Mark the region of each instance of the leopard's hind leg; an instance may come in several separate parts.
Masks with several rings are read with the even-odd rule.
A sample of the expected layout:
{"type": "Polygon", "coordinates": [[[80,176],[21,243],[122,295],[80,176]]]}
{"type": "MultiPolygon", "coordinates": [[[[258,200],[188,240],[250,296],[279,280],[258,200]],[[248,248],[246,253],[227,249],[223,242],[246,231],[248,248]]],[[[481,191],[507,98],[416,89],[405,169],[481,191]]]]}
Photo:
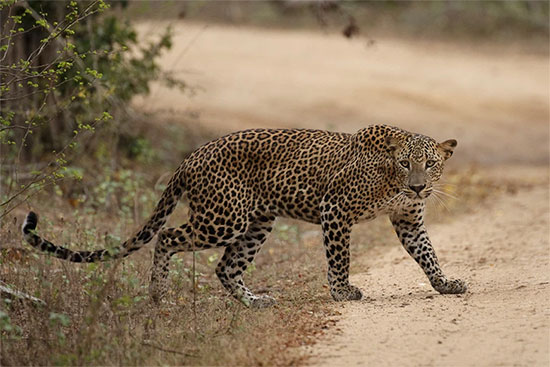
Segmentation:
{"type": "MultiPolygon", "coordinates": [[[[155,248],[151,278],[149,289],[150,295],[153,301],[157,303],[164,298],[168,288],[167,278],[169,273],[169,268],[170,258],[175,254],[179,252],[186,252],[193,251],[192,242],[192,227],[188,224],[184,224],[177,228],[165,228],[159,233],[157,243],[155,248]]],[[[196,251],[212,247],[207,244],[199,244],[194,247],[196,251]]]]}
{"type": "MultiPolygon", "coordinates": [[[[236,236],[226,240],[220,239],[216,242],[204,242],[197,238],[194,245],[196,251],[214,247],[226,247],[224,254],[217,266],[216,273],[222,284],[233,296],[248,306],[257,308],[266,307],[274,304],[275,300],[268,296],[258,296],[254,294],[245,286],[242,277],[248,266],[254,259],[271,230],[275,217],[270,215],[255,217],[246,228],[246,232],[239,234],[234,232],[236,236]]],[[[192,241],[193,235],[193,230],[190,224],[185,224],[177,228],[165,228],[159,234],[154,256],[153,266],[149,291],[153,302],[158,303],[165,295],[168,288],[169,259],[176,253],[193,251],[192,241]]]]}
{"type": "Polygon", "coordinates": [[[251,221],[245,234],[239,237],[235,243],[227,246],[223,256],[216,268],[216,274],[225,288],[236,298],[249,307],[258,308],[268,307],[275,304],[275,299],[266,295],[258,296],[251,292],[245,285],[243,279],[243,274],[249,265],[254,259],[261,248],[272,228],[275,217],[270,215],[266,216],[261,215],[251,221]]]}

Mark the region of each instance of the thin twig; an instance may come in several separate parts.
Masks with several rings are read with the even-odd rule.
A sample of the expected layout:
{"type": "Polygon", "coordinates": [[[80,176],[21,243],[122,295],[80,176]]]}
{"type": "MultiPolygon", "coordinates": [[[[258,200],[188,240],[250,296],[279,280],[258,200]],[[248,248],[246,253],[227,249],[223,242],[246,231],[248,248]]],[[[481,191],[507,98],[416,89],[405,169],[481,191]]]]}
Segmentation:
{"type": "Polygon", "coordinates": [[[99,11],[99,8],[89,13],[87,12],[91,9],[99,2],[96,1],[92,2],[85,10],[76,17],[76,19],[71,22],[64,27],[59,31],[54,34],[54,30],[61,28],[61,24],[55,27],[54,27],[43,17],[39,14],[30,6],[26,0],[25,0],[20,3],[26,10],[28,10],[33,18],[38,21],[42,21],[46,22],[47,26],[46,30],[48,31],[50,35],[47,40],[47,41],[42,44],[41,47],[31,53],[27,59],[28,62],[30,63],[41,54],[51,41],[56,41],[62,46],[66,46],[58,37],[63,34],[66,30],[70,29],[73,25],[86,18],[99,11]]]}
{"type": "Polygon", "coordinates": [[[0,132],[7,130],[15,129],[19,129],[26,130],[26,128],[21,126],[19,126],[13,125],[15,126],[11,126],[0,128],[0,132]]]}
{"type": "Polygon", "coordinates": [[[0,281],[0,295],[7,298],[16,298],[25,301],[31,301],[32,303],[41,305],[45,306],[47,304],[43,300],[39,299],[21,291],[14,289],[3,282],[0,281]]]}
{"type": "MultiPolygon", "coordinates": [[[[6,44],[7,46],[6,51],[5,49],[4,54],[0,62],[3,62],[7,56],[12,42],[12,38],[14,34],[13,32],[9,32],[8,40],[6,44]]],[[[8,15],[8,19],[11,18],[12,10],[14,8],[10,7],[8,15]]],[[[3,36],[0,40],[0,42],[4,41],[5,38],[3,36]]],[[[13,31],[15,28],[15,22],[12,21],[14,24],[12,28],[13,31]]],[[[4,24],[7,26],[8,21],[4,24]]]]}
{"type": "Polygon", "coordinates": [[[158,346],[151,343],[146,342],[142,342],[141,345],[147,346],[164,352],[172,353],[189,357],[197,357],[197,355],[182,352],[158,346]]]}

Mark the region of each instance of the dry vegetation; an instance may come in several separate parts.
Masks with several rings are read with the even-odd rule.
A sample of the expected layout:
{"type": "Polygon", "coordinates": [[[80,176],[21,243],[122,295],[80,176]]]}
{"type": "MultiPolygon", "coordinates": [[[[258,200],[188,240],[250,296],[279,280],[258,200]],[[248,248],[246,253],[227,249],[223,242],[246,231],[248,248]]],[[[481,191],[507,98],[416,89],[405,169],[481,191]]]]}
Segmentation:
{"type": "MultiPolygon", "coordinates": [[[[195,254],[196,282],[193,292],[193,254],[179,254],[173,258],[170,276],[171,289],[165,303],[159,308],[149,303],[148,288],[153,246],[149,246],[124,261],[82,265],[64,262],[38,253],[22,244],[19,228],[27,208],[19,207],[1,229],[0,277],[2,284],[44,300],[46,306],[10,298],[3,294],[0,309],[0,364],[5,365],[131,365],[156,365],[285,364],[298,363],[299,353],[281,353],[289,348],[312,342],[314,335],[330,322],[329,295],[325,285],[323,250],[319,245],[317,228],[286,221],[279,221],[265,249],[246,275],[252,288],[276,296],[280,304],[272,309],[260,311],[249,310],[226,294],[213,272],[222,250],[211,250],[195,254]]],[[[196,128],[192,123],[183,128],[185,140],[173,128],[159,121],[154,127],[142,126],[135,130],[152,141],[150,161],[132,162],[109,168],[101,165],[96,160],[71,162],[85,168],[83,182],[67,181],[50,192],[44,192],[34,197],[33,207],[41,216],[39,231],[47,238],[74,248],[87,249],[110,246],[129,236],[151,211],[177,161],[197,144],[210,139],[212,133],[196,128]],[[187,148],[170,149],[176,143],[187,148]],[[168,158],[168,152],[177,153],[168,158]]],[[[186,220],[186,203],[182,203],[169,222],[175,225],[186,220]]]]}
{"type": "MultiPolygon", "coordinates": [[[[271,310],[257,311],[247,309],[224,292],[213,273],[220,251],[214,250],[196,254],[196,287],[193,295],[192,254],[183,254],[174,257],[171,270],[171,291],[162,307],[157,309],[149,303],[147,292],[152,250],[151,246],[126,260],[112,263],[81,265],[67,263],[38,254],[20,245],[17,222],[2,229],[2,237],[9,242],[8,248],[4,248],[0,268],[1,278],[8,285],[44,300],[47,306],[13,300],[3,305],[2,365],[56,364],[67,365],[96,364],[146,364],[288,364],[298,357],[281,353],[286,348],[304,343],[327,319],[328,292],[324,289],[323,250],[317,245],[313,251],[313,241],[300,239],[301,232],[294,223],[279,223],[266,249],[254,267],[250,269],[248,279],[255,289],[272,294],[279,299],[279,305],[271,310]]],[[[89,248],[108,245],[129,235],[135,224],[126,210],[113,210],[110,214],[86,204],[77,210],[77,216],[65,219],[63,213],[75,212],[70,203],[60,198],[43,196],[36,208],[42,215],[41,233],[56,242],[73,244],[77,247],[89,248]]]]}

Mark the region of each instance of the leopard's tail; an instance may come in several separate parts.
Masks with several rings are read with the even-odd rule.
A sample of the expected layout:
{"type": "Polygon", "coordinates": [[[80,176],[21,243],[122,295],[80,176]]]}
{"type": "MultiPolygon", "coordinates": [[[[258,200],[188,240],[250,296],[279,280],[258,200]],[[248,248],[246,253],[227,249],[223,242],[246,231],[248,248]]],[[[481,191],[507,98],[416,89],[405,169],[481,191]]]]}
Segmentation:
{"type": "Polygon", "coordinates": [[[123,258],[138,250],[150,241],[164,225],[168,217],[174,210],[179,200],[183,194],[183,181],[179,169],[170,180],[166,189],[151,216],[144,226],[129,239],[118,246],[108,249],[102,249],[94,251],[74,251],[64,247],[55,245],[49,241],[42,238],[35,233],[38,221],[38,216],[32,211],[28,214],[22,228],[23,235],[27,243],[36,248],[49,253],[55,257],[73,262],[97,262],[123,258]]]}

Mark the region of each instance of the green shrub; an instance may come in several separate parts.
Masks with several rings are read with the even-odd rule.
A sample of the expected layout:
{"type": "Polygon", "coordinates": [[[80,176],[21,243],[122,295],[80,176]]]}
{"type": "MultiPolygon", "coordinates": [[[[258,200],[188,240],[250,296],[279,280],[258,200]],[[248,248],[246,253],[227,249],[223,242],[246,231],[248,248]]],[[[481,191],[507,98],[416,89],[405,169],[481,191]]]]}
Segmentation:
{"type": "MultiPolygon", "coordinates": [[[[171,34],[168,28],[156,42],[142,43],[128,20],[122,19],[105,0],[87,1],[29,1],[11,0],[0,3],[0,11],[3,19],[0,40],[0,103],[2,107],[0,114],[0,219],[17,205],[35,192],[68,177],[66,170],[67,162],[77,155],[90,155],[99,150],[104,157],[110,155],[119,142],[119,132],[124,121],[128,121],[128,103],[134,96],[149,93],[149,82],[160,80],[172,86],[184,87],[183,83],[164,74],[160,69],[157,60],[162,51],[171,48],[171,34]],[[40,168],[22,168],[24,164],[32,163],[40,168]]],[[[153,154],[147,140],[132,137],[133,141],[127,153],[132,157],[149,160],[153,154]]],[[[114,7],[125,7],[127,2],[113,2],[114,7]]]]}

